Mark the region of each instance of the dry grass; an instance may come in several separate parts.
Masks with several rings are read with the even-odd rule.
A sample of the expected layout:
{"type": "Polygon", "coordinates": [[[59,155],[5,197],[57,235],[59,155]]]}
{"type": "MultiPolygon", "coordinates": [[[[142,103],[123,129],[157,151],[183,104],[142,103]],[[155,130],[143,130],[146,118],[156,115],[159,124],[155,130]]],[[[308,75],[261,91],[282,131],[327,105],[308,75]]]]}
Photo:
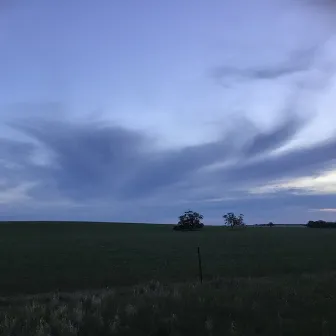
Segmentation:
{"type": "Polygon", "coordinates": [[[336,273],[315,275],[303,275],[299,277],[219,279],[201,284],[194,283],[167,285],[154,281],[126,289],[111,290],[107,289],[91,293],[49,294],[18,298],[2,302],[0,331],[1,335],[25,336],[70,335],[168,335],[296,335],[336,335],[336,273]]]}

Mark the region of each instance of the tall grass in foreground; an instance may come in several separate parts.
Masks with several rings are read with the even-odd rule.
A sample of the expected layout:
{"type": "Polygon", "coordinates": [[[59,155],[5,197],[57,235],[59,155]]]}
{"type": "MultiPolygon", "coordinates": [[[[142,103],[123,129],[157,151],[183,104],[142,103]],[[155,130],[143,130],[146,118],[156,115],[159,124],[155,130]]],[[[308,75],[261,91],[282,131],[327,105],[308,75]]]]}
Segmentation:
{"type": "Polygon", "coordinates": [[[100,291],[65,294],[58,293],[0,300],[0,335],[27,336],[107,335],[184,335],[273,335],[336,335],[336,272],[318,275],[302,275],[298,277],[290,276],[278,278],[238,278],[213,280],[202,285],[194,283],[166,285],[153,281],[140,286],[114,290],[106,289],[100,291]]]}

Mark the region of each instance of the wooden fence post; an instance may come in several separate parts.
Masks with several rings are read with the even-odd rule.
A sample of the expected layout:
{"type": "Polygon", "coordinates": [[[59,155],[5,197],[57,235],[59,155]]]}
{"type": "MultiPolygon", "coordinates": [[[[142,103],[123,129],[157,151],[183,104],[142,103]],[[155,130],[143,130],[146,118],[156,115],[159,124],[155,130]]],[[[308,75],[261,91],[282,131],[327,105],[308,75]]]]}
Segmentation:
{"type": "Polygon", "coordinates": [[[200,281],[202,284],[203,280],[202,265],[201,258],[200,247],[198,247],[198,257],[199,271],[199,275],[200,281]]]}

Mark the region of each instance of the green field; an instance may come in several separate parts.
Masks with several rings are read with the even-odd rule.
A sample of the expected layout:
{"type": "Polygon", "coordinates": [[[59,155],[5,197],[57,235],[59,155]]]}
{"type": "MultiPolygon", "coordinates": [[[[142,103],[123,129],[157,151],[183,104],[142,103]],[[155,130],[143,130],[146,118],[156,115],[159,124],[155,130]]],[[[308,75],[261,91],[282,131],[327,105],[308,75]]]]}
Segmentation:
{"type": "Polygon", "coordinates": [[[207,227],[198,232],[175,232],[166,225],[69,223],[17,223],[0,225],[0,295],[28,293],[38,293],[56,290],[63,291],[134,285],[154,279],[165,283],[193,281],[198,276],[197,247],[201,248],[205,279],[212,279],[218,277],[241,277],[278,276],[292,274],[329,272],[336,269],[336,230],[324,230],[300,228],[249,228],[241,230],[234,230],[218,227],[207,227]]]}
{"type": "Polygon", "coordinates": [[[336,335],[336,230],[280,227],[268,228],[247,228],[236,230],[219,227],[206,227],[200,232],[174,232],[170,225],[114,224],[90,223],[10,223],[0,225],[0,283],[2,314],[0,335],[66,335],[189,335],[336,335]],[[197,246],[201,248],[205,284],[198,285],[197,246]],[[47,294],[54,292],[69,292],[69,294],[47,294]],[[27,294],[40,294],[31,297],[27,294]]]}

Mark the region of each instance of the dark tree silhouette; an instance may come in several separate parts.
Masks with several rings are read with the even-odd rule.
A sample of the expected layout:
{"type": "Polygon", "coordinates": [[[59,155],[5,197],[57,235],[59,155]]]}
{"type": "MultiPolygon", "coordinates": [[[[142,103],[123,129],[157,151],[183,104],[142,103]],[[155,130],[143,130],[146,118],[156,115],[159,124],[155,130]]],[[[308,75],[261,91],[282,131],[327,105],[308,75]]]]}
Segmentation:
{"type": "Polygon", "coordinates": [[[245,215],[241,214],[238,216],[231,212],[230,212],[225,215],[223,215],[224,221],[225,221],[225,225],[229,226],[232,228],[234,228],[236,226],[243,226],[245,225],[244,220],[244,216],[245,215]]]}
{"type": "Polygon", "coordinates": [[[204,218],[203,217],[202,215],[196,212],[189,210],[190,211],[186,211],[183,215],[179,216],[179,220],[178,225],[174,226],[174,230],[183,231],[183,230],[188,231],[190,231],[203,228],[204,224],[200,221],[204,218]]]}
{"type": "Polygon", "coordinates": [[[305,225],[309,228],[336,228],[336,222],[328,222],[321,220],[317,220],[319,221],[310,221],[305,225]]]}

